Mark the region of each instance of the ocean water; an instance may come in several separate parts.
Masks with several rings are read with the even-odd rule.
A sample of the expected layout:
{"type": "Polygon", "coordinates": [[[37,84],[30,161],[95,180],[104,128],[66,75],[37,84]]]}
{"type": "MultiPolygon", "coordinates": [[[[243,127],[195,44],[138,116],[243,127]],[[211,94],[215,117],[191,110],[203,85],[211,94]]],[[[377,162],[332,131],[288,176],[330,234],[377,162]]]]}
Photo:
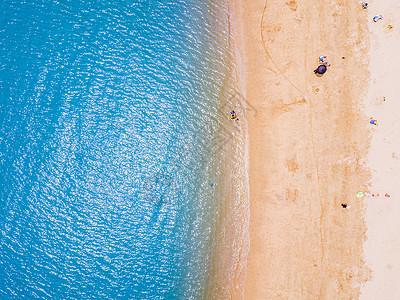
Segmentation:
{"type": "Polygon", "coordinates": [[[220,135],[226,107],[220,104],[231,94],[228,10],[226,2],[194,0],[129,0],[27,1],[3,0],[0,6],[0,299],[203,299],[210,287],[215,253],[215,237],[221,236],[216,230],[224,206],[221,188],[224,177],[222,158],[218,151],[224,149],[226,141],[220,135]]]}

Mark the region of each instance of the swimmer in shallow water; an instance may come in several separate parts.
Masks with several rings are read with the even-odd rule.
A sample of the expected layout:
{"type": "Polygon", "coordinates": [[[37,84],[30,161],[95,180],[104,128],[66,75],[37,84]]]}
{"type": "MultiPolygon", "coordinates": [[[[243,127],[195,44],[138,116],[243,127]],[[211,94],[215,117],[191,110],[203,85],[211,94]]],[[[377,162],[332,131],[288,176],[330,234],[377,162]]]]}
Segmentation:
{"type": "Polygon", "coordinates": [[[239,120],[236,115],[235,111],[231,111],[230,114],[230,119],[233,120],[237,120],[235,121],[239,120]]]}

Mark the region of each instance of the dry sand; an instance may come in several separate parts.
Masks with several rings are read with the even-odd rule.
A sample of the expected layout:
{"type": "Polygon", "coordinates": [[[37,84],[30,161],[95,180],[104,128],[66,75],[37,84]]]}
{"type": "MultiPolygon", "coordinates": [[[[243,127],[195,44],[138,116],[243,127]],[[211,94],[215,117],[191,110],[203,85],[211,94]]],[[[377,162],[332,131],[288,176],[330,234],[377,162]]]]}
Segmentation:
{"type": "MultiPolygon", "coordinates": [[[[368,86],[368,11],[362,10],[357,1],[289,0],[237,0],[243,33],[246,95],[250,110],[247,112],[249,131],[250,229],[250,249],[245,287],[245,299],[357,299],[360,295],[360,287],[374,276],[363,261],[363,246],[365,239],[364,202],[354,197],[357,192],[369,189],[368,184],[371,176],[366,164],[371,132],[368,118],[361,108],[368,86]],[[319,55],[327,55],[332,65],[322,77],[314,76],[313,71],[318,65],[319,55]],[[348,203],[352,208],[343,210],[340,203],[348,203]]],[[[380,123],[376,129],[385,128],[380,123]]]]}
{"type": "Polygon", "coordinates": [[[378,120],[378,127],[370,126],[371,133],[371,146],[368,157],[368,165],[371,170],[371,181],[370,192],[375,194],[379,193],[380,197],[364,197],[363,200],[366,204],[367,240],[365,244],[365,254],[366,264],[372,269],[372,280],[367,282],[361,290],[362,293],[360,299],[376,299],[395,300],[400,299],[400,206],[399,198],[400,172],[400,100],[399,96],[400,82],[400,2],[392,0],[371,2],[368,11],[368,18],[371,42],[369,57],[370,85],[365,102],[365,110],[368,116],[373,117],[378,120]],[[371,20],[375,14],[382,14],[384,19],[376,23],[371,20]],[[394,24],[393,30],[386,27],[390,24],[394,24]],[[389,194],[390,198],[383,195],[389,194]]]}

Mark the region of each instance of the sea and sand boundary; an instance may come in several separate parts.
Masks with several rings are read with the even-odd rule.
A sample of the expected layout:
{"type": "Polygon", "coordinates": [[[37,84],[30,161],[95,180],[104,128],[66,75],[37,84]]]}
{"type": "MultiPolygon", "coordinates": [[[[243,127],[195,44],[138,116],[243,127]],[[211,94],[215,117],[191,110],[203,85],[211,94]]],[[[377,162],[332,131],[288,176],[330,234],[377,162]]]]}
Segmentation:
{"type": "Polygon", "coordinates": [[[240,60],[247,102],[257,109],[257,114],[247,114],[248,130],[250,201],[250,245],[244,289],[244,299],[374,299],[378,298],[392,299],[399,294],[400,254],[400,240],[396,236],[399,225],[396,185],[400,174],[399,118],[395,115],[400,108],[396,98],[396,80],[398,71],[390,67],[398,62],[396,51],[400,49],[396,12],[400,12],[400,5],[392,1],[372,3],[364,10],[358,1],[236,0],[232,12],[238,16],[240,60]],[[317,76],[312,72],[318,65],[319,56],[327,56],[329,70],[322,76],[317,76]],[[374,23],[371,18],[376,14],[384,14],[384,19],[374,23]],[[370,116],[378,121],[377,126],[370,123],[370,116]]]}

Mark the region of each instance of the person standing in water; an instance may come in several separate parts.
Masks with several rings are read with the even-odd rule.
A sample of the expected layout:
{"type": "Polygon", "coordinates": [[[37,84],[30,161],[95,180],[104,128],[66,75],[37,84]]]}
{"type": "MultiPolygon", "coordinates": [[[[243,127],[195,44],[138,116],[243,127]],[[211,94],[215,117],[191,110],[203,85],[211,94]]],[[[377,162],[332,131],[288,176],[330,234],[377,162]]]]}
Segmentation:
{"type": "Polygon", "coordinates": [[[235,111],[232,110],[230,113],[230,119],[233,120],[238,121],[239,120],[236,115],[235,111]]]}

